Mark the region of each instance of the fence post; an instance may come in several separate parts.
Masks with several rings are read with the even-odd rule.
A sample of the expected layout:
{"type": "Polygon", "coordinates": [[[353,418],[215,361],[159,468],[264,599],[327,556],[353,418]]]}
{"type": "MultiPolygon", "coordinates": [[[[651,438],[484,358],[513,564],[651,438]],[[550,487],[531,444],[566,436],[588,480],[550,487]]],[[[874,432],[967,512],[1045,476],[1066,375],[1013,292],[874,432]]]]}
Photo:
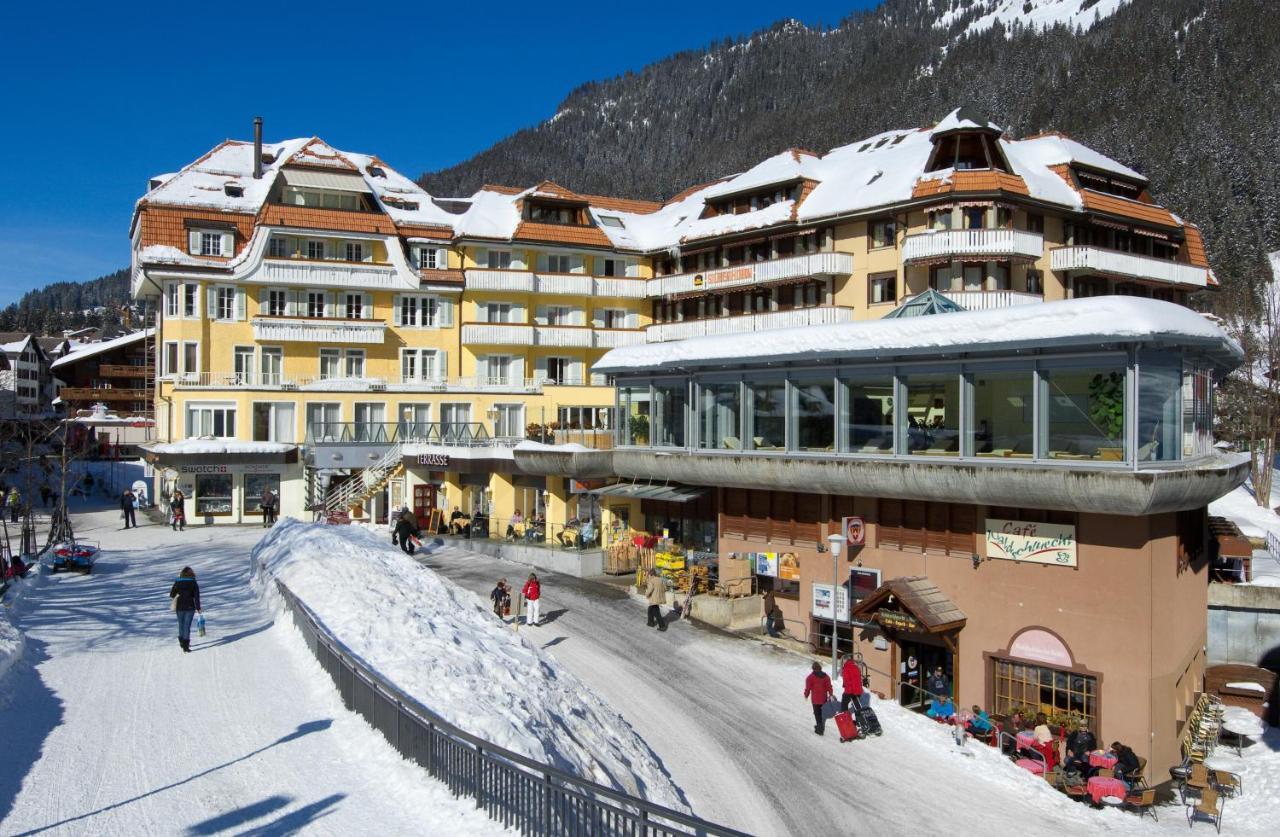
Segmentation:
{"type": "Polygon", "coordinates": [[[552,835],[553,781],[550,772],[544,774],[544,798],[543,813],[544,819],[542,833],[548,835],[552,835]]]}

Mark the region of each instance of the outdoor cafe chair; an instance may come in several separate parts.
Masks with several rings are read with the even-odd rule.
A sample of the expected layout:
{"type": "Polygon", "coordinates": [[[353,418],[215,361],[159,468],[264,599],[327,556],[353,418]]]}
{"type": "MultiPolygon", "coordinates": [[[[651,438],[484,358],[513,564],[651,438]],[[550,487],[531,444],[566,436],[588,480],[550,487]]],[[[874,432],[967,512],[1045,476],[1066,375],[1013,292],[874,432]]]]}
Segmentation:
{"type": "Polygon", "coordinates": [[[1207,788],[1202,791],[1199,799],[1194,806],[1188,804],[1186,810],[1189,827],[1193,826],[1196,818],[1202,816],[1208,818],[1213,822],[1218,833],[1221,831],[1221,821],[1225,805],[1225,799],[1219,796],[1218,792],[1211,788],[1207,788]]]}
{"type": "Polygon", "coordinates": [[[1215,770],[1211,772],[1212,782],[1223,795],[1229,797],[1234,797],[1242,794],[1242,781],[1239,775],[1223,770],[1215,770]]]}
{"type": "Polygon", "coordinates": [[[1154,820],[1158,822],[1158,816],[1155,807],[1155,790],[1149,788],[1137,793],[1129,793],[1124,799],[1125,806],[1138,812],[1140,818],[1148,813],[1152,815],[1154,820]]]}

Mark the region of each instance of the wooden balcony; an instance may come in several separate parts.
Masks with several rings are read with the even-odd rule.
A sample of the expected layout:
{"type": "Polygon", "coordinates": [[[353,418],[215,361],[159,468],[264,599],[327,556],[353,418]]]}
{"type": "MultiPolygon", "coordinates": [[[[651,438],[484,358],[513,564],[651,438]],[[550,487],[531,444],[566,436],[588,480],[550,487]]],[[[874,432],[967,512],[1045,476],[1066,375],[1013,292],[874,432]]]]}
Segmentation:
{"type": "Polygon", "coordinates": [[[152,398],[152,390],[147,389],[68,387],[63,387],[59,394],[64,402],[83,402],[148,401],[152,398]]]}
{"type": "Polygon", "coordinates": [[[150,378],[152,374],[152,368],[146,365],[112,364],[101,364],[98,368],[98,377],[109,378],[150,378]]]}

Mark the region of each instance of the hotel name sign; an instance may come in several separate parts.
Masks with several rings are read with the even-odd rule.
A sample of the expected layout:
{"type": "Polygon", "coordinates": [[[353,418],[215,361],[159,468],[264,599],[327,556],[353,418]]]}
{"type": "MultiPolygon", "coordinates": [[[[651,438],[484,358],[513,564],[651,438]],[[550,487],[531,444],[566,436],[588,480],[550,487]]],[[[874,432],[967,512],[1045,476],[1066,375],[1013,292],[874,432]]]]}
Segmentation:
{"type": "Polygon", "coordinates": [[[1075,526],[988,518],[985,523],[985,533],[988,559],[996,559],[1047,564],[1059,566],[1077,567],[1077,546],[1075,526]]]}

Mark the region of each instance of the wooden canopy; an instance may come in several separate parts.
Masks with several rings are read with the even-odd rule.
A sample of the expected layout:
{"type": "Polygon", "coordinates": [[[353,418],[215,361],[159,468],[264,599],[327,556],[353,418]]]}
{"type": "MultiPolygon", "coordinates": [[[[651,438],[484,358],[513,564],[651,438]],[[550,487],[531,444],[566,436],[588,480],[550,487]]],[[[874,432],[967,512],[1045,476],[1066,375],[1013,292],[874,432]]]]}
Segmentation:
{"type": "Polygon", "coordinates": [[[852,618],[861,621],[877,621],[883,628],[928,633],[940,633],[962,629],[968,618],[939,588],[923,576],[892,578],[853,607],[852,618]]]}

